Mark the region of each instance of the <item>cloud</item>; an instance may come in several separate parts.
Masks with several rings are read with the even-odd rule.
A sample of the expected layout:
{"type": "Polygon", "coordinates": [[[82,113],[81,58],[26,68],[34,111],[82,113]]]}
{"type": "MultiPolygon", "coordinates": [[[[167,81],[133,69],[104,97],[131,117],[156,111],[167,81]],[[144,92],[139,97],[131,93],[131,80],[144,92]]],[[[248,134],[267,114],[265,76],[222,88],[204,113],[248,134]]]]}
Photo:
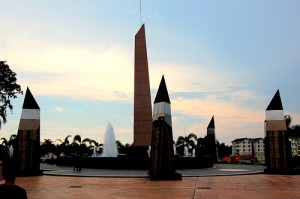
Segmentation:
{"type": "Polygon", "coordinates": [[[133,52],[129,52],[124,47],[118,46],[101,47],[101,44],[94,44],[93,46],[85,45],[75,47],[63,46],[57,46],[50,43],[46,45],[33,41],[27,49],[22,48],[22,42],[14,49],[5,52],[7,60],[11,60],[9,63],[17,74],[18,80],[23,87],[30,86],[31,89],[36,91],[36,95],[55,95],[66,96],[78,99],[87,99],[109,101],[128,101],[133,92],[133,62],[131,59],[133,52]]]}
{"type": "Polygon", "coordinates": [[[62,112],[63,110],[64,109],[58,106],[56,107],[55,108],[55,112],[62,112]]]}
{"type": "Polygon", "coordinates": [[[219,69],[215,69],[218,67],[211,65],[197,65],[184,63],[164,62],[157,62],[149,66],[151,83],[151,87],[158,88],[159,83],[162,75],[164,74],[166,82],[169,92],[195,92],[202,93],[215,91],[221,91],[225,88],[230,88],[237,84],[238,79],[236,79],[237,73],[233,74],[230,70],[220,72],[219,69]]]}
{"type": "MultiPolygon", "coordinates": [[[[237,87],[237,88],[228,86],[221,90],[217,89],[208,91],[199,92],[175,92],[173,99],[171,96],[172,114],[176,116],[176,120],[173,120],[174,138],[176,139],[178,136],[191,133],[195,133],[199,137],[204,137],[206,134],[208,124],[212,116],[214,115],[215,119],[217,139],[228,144],[235,138],[242,136],[243,137],[264,137],[263,123],[265,115],[265,110],[261,108],[261,102],[264,97],[252,91],[242,87],[237,87]]],[[[173,96],[172,92],[168,95],[173,96]]]]}

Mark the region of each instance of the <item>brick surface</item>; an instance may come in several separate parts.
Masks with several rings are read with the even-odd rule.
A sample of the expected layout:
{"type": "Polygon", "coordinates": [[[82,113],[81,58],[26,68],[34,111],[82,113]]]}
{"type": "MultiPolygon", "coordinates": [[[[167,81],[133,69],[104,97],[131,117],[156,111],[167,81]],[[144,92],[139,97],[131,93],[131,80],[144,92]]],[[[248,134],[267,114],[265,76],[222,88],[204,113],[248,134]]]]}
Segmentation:
{"type": "MultiPolygon", "coordinates": [[[[180,181],[150,181],[146,178],[110,178],[88,177],[43,176],[29,177],[18,177],[16,183],[26,189],[29,199],[50,199],[57,198],[55,199],[71,198],[75,199],[86,198],[118,198],[122,199],[137,198],[165,199],[168,198],[176,199],[207,198],[257,198],[300,198],[300,179],[299,175],[275,175],[258,174],[254,175],[247,175],[215,177],[185,177],[180,181]]],[[[1,180],[0,184],[4,183],[1,180]]]]}
{"type": "Polygon", "coordinates": [[[151,145],[152,121],[152,112],[151,103],[150,88],[148,67],[147,52],[146,46],[145,29],[143,25],[138,32],[135,37],[135,59],[134,66],[135,70],[134,79],[134,146],[147,146],[151,145]],[[140,124],[147,122],[149,125],[140,124]],[[139,127],[143,125],[143,129],[139,127]]]}

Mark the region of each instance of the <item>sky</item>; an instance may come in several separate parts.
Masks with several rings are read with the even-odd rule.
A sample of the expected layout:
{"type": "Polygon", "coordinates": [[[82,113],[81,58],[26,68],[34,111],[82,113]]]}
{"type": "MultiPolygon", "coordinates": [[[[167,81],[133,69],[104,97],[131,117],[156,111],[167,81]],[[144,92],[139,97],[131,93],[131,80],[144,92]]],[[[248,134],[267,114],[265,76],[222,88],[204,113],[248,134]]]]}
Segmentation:
{"type": "Polygon", "coordinates": [[[209,121],[214,115],[216,138],[229,146],[234,139],[244,137],[253,138],[264,137],[265,110],[276,92],[279,88],[285,115],[292,116],[292,125],[300,124],[299,88],[300,82],[300,1],[296,0],[283,1],[277,0],[254,0],[250,1],[230,0],[201,1],[197,0],[183,1],[146,1],[132,0],[70,1],[64,0],[56,1],[44,0],[10,1],[0,0],[0,60],[6,60],[11,69],[17,74],[17,81],[25,93],[12,100],[13,112],[8,111],[7,122],[0,131],[0,137],[7,137],[17,133],[26,89],[29,87],[41,109],[41,142],[45,139],[63,139],[68,135],[79,135],[83,138],[91,138],[102,144],[108,121],[113,125],[116,139],[124,143],[133,143],[134,37],[143,23],[145,23],[152,105],[162,76],[164,75],[169,93],[171,104],[174,141],[177,137],[194,133],[199,137],[205,137],[209,121]]]}

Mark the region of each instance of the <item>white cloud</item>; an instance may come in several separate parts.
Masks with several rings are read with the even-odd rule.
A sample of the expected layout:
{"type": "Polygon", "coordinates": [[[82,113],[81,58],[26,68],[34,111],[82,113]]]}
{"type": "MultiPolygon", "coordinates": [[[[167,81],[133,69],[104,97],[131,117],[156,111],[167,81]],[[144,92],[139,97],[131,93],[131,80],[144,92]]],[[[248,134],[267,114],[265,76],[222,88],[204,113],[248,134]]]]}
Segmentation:
{"type": "Polygon", "coordinates": [[[9,63],[17,74],[18,80],[23,87],[29,86],[38,95],[57,95],[75,98],[111,101],[129,101],[133,91],[133,62],[131,59],[133,52],[129,52],[121,46],[114,46],[106,47],[96,44],[93,46],[79,46],[75,47],[63,46],[57,46],[49,44],[45,45],[33,41],[28,48],[24,49],[23,45],[26,46],[26,42],[20,43],[11,50],[5,51],[5,56],[9,63]]]}
{"type": "Polygon", "coordinates": [[[62,112],[63,110],[63,108],[58,106],[56,107],[55,108],[55,112],[62,112]]]}
{"type": "Polygon", "coordinates": [[[190,122],[187,124],[182,124],[182,121],[176,118],[175,122],[173,119],[173,126],[177,129],[182,130],[179,132],[174,132],[176,136],[174,136],[175,138],[180,135],[184,135],[184,127],[187,131],[187,135],[189,133],[195,133],[199,136],[204,137],[206,134],[206,129],[208,124],[210,120],[213,115],[215,116],[215,122],[217,135],[217,139],[228,144],[232,141],[231,139],[239,137],[263,137],[264,133],[263,124],[265,115],[264,110],[259,111],[256,107],[242,107],[237,103],[233,101],[229,100],[216,99],[212,97],[208,97],[205,99],[191,99],[185,98],[173,100],[172,105],[172,112],[178,114],[183,114],[182,118],[187,117],[194,118],[196,121],[198,117],[198,122],[190,122]]]}

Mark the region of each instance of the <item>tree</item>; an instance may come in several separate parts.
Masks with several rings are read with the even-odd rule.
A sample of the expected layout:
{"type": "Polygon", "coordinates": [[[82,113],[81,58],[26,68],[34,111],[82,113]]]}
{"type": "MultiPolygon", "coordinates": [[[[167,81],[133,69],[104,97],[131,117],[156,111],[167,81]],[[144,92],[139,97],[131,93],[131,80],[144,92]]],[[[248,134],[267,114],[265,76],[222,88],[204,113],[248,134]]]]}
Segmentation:
{"type": "Polygon", "coordinates": [[[12,134],[9,139],[8,141],[6,138],[1,138],[0,141],[1,142],[0,147],[0,159],[3,159],[6,153],[7,155],[8,153],[9,148],[11,145],[15,148],[13,149],[16,149],[17,140],[17,136],[16,134],[12,134]]]}
{"type": "Polygon", "coordinates": [[[10,100],[12,98],[17,98],[17,94],[23,94],[22,90],[20,85],[16,83],[17,79],[16,77],[16,73],[12,71],[6,63],[6,61],[1,61],[0,59],[0,128],[1,130],[2,123],[6,123],[6,118],[7,114],[6,109],[9,108],[12,112],[13,108],[13,107],[10,100]]]}
{"type": "Polygon", "coordinates": [[[199,137],[197,140],[196,155],[197,156],[199,156],[208,155],[207,146],[207,136],[203,137],[205,138],[199,137]]]}
{"type": "Polygon", "coordinates": [[[292,121],[292,117],[290,115],[286,115],[284,116],[285,120],[287,129],[287,133],[288,137],[290,137],[299,138],[300,136],[300,125],[295,125],[291,126],[292,121]]]}
{"type": "Polygon", "coordinates": [[[188,146],[189,152],[193,152],[191,151],[196,147],[197,137],[194,133],[190,133],[188,136],[182,137],[184,136],[179,136],[177,139],[176,144],[177,152],[181,155],[183,155],[185,145],[187,148],[188,146]]]}
{"type": "Polygon", "coordinates": [[[3,122],[4,123],[6,123],[7,122],[6,115],[4,111],[2,109],[4,108],[0,107],[0,130],[3,122]],[[1,121],[2,119],[2,122],[1,121]]]}
{"type": "Polygon", "coordinates": [[[65,153],[63,154],[67,155],[71,152],[70,145],[69,138],[73,136],[69,135],[67,135],[64,140],[65,141],[59,140],[61,139],[57,139],[56,138],[55,143],[58,142],[62,143],[61,144],[57,144],[57,146],[56,147],[58,152],[57,152],[59,156],[61,153],[65,153]]]}
{"type": "Polygon", "coordinates": [[[222,158],[226,156],[230,156],[231,152],[231,150],[229,146],[225,145],[225,143],[221,143],[218,148],[218,154],[220,158],[222,158]]]}
{"type": "Polygon", "coordinates": [[[130,150],[131,146],[130,144],[126,143],[125,145],[120,142],[122,141],[117,140],[116,143],[119,155],[120,154],[128,154],[130,150]]]}
{"type": "Polygon", "coordinates": [[[96,142],[98,141],[92,140],[91,141],[91,145],[89,146],[94,147],[96,147],[96,149],[98,153],[102,153],[103,149],[103,144],[101,143],[96,142]]]}
{"type": "Polygon", "coordinates": [[[290,115],[286,115],[284,116],[285,120],[287,129],[289,130],[291,126],[292,119],[290,115]]]}
{"type": "Polygon", "coordinates": [[[51,139],[44,139],[44,141],[41,145],[40,150],[40,156],[42,156],[46,154],[50,153],[50,152],[55,154],[58,155],[56,152],[56,147],[51,139]]]}

